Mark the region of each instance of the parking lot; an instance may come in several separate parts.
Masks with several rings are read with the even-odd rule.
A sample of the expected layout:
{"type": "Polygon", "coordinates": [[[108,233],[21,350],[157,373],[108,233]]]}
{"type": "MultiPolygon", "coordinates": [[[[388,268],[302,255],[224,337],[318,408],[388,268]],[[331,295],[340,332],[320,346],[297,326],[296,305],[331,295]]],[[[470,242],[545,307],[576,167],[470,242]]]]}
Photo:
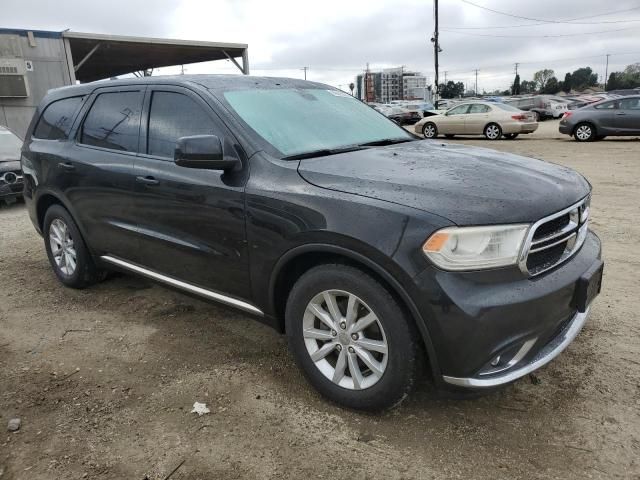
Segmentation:
{"type": "Polygon", "coordinates": [[[592,227],[602,239],[606,264],[603,290],[582,333],[562,355],[541,370],[494,394],[467,400],[445,398],[433,392],[427,381],[399,408],[383,414],[367,415],[342,409],[326,402],[307,384],[288,353],[285,338],[243,314],[182,295],[139,278],[117,275],[86,291],[63,289],[50,269],[41,240],[30,223],[23,203],[0,208],[0,425],[0,479],[106,478],[147,479],[324,478],[427,479],[640,478],[640,326],[638,322],[640,274],[640,193],[640,139],[620,137],[592,143],[579,143],[557,133],[557,121],[547,121],[532,135],[492,142],[477,137],[451,140],[540,158],[577,169],[593,183],[592,227]],[[189,412],[195,401],[206,403],[212,413],[199,417],[189,412]],[[5,424],[15,416],[23,421],[19,432],[6,432],[5,424]]]}

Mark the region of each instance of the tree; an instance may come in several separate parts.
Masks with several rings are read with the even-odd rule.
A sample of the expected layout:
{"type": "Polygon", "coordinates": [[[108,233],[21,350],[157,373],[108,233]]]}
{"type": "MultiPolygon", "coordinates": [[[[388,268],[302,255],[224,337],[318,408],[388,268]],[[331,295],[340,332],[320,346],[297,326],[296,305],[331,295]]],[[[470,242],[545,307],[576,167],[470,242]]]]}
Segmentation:
{"type": "Polygon", "coordinates": [[[546,94],[554,94],[558,92],[560,88],[559,83],[556,77],[552,76],[551,78],[547,80],[545,87],[541,90],[541,93],[546,94]]]}
{"type": "Polygon", "coordinates": [[[516,74],[513,85],[512,86],[512,95],[519,95],[520,93],[521,87],[520,82],[520,78],[519,74],[516,74]]]}
{"type": "Polygon", "coordinates": [[[448,99],[460,97],[464,94],[465,88],[463,82],[455,82],[450,80],[445,84],[441,84],[439,89],[441,98],[448,99]]]}
{"type": "Polygon", "coordinates": [[[598,82],[597,74],[593,72],[590,67],[585,67],[575,70],[571,75],[571,83],[574,89],[579,90],[583,90],[589,87],[596,86],[598,82]]]}
{"type": "Polygon", "coordinates": [[[611,73],[607,82],[607,90],[628,89],[640,87],[640,62],[627,66],[623,72],[613,72],[611,73]]]}
{"type": "Polygon", "coordinates": [[[536,83],[533,81],[529,81],[525,80],[521,82],[520,87],[520,92],[523,94],[528,94],[535,93],[536,91],[536,83]]]}
{"type": "MultiPolygon", "coordinates": [[[[537,89],[542,92],[546,88],[547,84],[551,78],[554,78],[555,72],[551,69],[544,69],[535,73],[533,79],[536,85],[537,89]]],[[[556,81],[557,83],[557,78],[556,81]]]]}
{"type": "Polygon", "coordinates": [[[563,81],[562,85],[562,89],[565,93],[569,93],[571,91],[572,87],[572,76],[568,71],[565,75],[564,83],[563,81]]]}

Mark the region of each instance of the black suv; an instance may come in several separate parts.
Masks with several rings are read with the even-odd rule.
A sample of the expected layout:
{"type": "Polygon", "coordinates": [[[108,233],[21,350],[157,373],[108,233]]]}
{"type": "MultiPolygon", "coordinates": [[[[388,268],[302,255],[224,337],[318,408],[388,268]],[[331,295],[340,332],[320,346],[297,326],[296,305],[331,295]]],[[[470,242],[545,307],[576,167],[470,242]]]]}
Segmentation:
{"type": "Polygon", "coordinates": [[[567,168],[527,158],[487,150],[418,139],[366,105],[339,90],[322,84],[288,79],[230,76],[184,76],[111,81],[68,87],[49,92],[34,116],[22,152],[26,204],[35,227],[43,234],[48,258],[61,283],[81,289],[103,278],[107,269],[126,270],[202,297],[242,309],[287,334],[293,354],[311,383],[324,395],[345,406],[374,410],[399,404],[418,379],[421,367],[428,366],[438,386],[454,389],[486,389],[511,382],[549,362],[573,340],[585,322],[590,303],[600,289],[602,269],[600,240],[588,230],[590,185],[582,176],[567,168]]]}

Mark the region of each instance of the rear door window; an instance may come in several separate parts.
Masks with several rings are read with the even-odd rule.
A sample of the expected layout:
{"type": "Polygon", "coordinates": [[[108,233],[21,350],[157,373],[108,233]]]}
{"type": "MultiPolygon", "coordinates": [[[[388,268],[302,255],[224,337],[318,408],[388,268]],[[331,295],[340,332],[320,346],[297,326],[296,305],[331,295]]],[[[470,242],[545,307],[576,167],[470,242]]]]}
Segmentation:
{"type": "Polygon", "coordinates": [[[221,134],[211,118],[201,105],[187,95],[171,92],[155,91],[152,96],[149,116],[148,129],[147,152],[150,155],[173,159],[177,140],[183,136],[204,135],[216,135],[222,138],[221,134]]]}
{"type": "Polygon", "coordinates": [[[46,108],[39,120],[33,135],[35,138],[51,140],[59,140],[68,138],[69,133],[76,113],[81,104],[84,97],[73,97],[56,101],[50,104],[46,108]]]}
{"type": "Polygon", "coordinates": [[[91,146],[126,152],[137,152],[141,111],[143,95],[141,91],[129,91],[125,92],[106,92],[98,95],[83,123],[80,136],[80,143],[91,146]]]}

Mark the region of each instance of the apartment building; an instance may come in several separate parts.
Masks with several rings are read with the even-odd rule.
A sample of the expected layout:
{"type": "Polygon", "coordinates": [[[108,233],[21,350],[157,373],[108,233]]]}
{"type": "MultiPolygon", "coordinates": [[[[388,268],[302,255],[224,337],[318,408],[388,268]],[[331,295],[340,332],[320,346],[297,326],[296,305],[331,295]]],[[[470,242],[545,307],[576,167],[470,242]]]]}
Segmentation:
{"type": "MultiPolygon", "coordinates": [[[[400,100],[428,100],[430,96],[430,92],[427,87],[427,77],[418,72],[407,71],[402,67],[397,67],[393,68],[389,68],[374,72],[370,72],[370,77],[373,84],[373,100],[377,103],[389,103],[400,100]]],[[[356,76],[355,83],[356,87],[355,92],[356,97],[366,102],[365,79],[365,75],[361,74],[356,76]]]]}

